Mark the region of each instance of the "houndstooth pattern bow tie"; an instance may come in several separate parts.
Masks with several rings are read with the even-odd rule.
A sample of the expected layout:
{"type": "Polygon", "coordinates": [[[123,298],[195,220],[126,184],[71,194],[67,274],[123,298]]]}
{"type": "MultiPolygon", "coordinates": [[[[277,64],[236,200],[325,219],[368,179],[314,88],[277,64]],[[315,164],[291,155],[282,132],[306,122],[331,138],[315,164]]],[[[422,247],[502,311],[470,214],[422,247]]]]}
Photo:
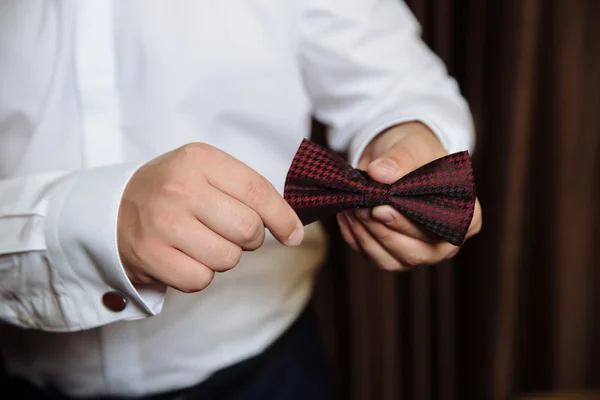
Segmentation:
{"type": "Polygon", "coordinates": [[[284,197],[298,215],[304,225],[352,208],[370,208],[380,205],[390,205],[419,225],[455,246],[462,245],[473,216],[476,194],[471,159],[467,151],[455,153],[435,160],[406,175],[391,185],[379,183],[371,179],[365,171],[352,168],[343,158],[311,141],[304,139],[293,160],[285,182],[284,197]]]}

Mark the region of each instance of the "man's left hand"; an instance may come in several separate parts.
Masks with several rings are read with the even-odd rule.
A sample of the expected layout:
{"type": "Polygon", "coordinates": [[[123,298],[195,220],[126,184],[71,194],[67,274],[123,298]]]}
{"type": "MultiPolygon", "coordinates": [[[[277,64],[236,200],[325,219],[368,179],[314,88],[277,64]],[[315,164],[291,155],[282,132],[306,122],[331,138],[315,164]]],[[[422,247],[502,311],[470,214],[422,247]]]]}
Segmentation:
{"type": "MultiPolygon", "coordinates": [[[[361,251],[371,258],[381,269],[392,271],[408,270],[418,266],[435,264],[456,255],[460,248],[433,236],[391,207],[386,205],[368,209],[351,210],[337,214],[338,223],[345,241],[356,251],[361,251]]],[[[448,154],[433,132],[424,125],[416,122],[411,122],[396,126],[382,133],[373,140],[365,150],[358,164],[358,168],[366,170],[371,178],[381,183],[391,184],[410,172],[432,161],[448,154]]],[[[482,224],[482,215],[480,203],[476,200],[473,218],[466,237],[467,239],[480,232],[482,224]]]]}

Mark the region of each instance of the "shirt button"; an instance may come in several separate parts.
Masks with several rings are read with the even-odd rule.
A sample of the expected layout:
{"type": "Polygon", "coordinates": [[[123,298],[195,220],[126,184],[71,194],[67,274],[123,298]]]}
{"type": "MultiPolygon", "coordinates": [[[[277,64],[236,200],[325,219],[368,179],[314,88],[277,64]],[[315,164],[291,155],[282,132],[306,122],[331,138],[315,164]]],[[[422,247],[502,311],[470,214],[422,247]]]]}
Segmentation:
{"type": "Polygon", "coordinates": [[[104,294],[102,299],[103,304],[110,310],[115,312],[119,312],[124,310],[126,306],[127,302],[126,298],[121,294],[115,291],[111,291],[104,294]]]}

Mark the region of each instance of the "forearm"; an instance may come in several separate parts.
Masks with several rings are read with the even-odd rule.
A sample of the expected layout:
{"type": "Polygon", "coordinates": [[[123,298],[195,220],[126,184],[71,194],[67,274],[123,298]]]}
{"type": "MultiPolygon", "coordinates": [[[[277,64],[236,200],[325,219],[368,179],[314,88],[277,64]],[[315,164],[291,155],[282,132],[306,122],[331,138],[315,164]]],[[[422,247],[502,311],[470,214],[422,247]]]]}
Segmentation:
{"type": "MultiPolygon", "coordinates": [[[[376,154],[382,154],[393,148],[398,142],[407,140],[415,142],[415,151],[428,154],[417,154],[418,158],[427,159],[427,158],[434,159],[445,155],[449,153],[443,146],[438,136],[426,125],[420,122],[411,121],[393,126],[385,130],[374,137],[365,148],[358,163],[359,168],[365,169],[369,162],[374,160],[376,154]]],[[[411,153],[410,158],[415,157],[411,153]]]]}

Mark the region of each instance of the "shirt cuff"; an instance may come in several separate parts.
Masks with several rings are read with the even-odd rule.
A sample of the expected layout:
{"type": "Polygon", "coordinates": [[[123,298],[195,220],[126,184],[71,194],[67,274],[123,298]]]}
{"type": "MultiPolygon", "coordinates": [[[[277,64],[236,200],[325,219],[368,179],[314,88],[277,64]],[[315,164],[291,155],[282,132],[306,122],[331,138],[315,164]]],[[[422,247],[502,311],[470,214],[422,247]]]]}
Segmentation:
{"type": "Polygon", "coordinates": [[[129,180],[140,165],[121,164],[117,165],[84,170],[68,177],[57,186],[50,202],[45,227],[45,235],[49,261],[60,277],[65,292],[57,295],[67,299],[71,309],[75,311],[78,321],[69,321],[79,325],[80,329],[87,329],[117,321],[139,319],[161,313],[166,287],[153,285],[134,285],[127,276],[118,255],[116,232],[118,211],[123,191],[129,180]],[[104,294],[111,291],[119,292],[126,300],[126,308],[120,312],[112,311],[105,307],[102,300],[104,294]]]}
{"type": "Polygon", "coordinates": [[[449,154],[464,150],[473,151],[473,135],[471,127],[459,126],[455,123],[443,119],[434,115],[425,115],[417,113],[412,114],[403,112],[402,113],[390,114],[378,119],[359,132],[351,143],[348,154],[348,158],[351,165],[356,168],[365,149],[374,138],[387,129],[403,123],[414,122],[419,122],[427,126],[436,136],[440,141],[442,145],[449,154]]]}

